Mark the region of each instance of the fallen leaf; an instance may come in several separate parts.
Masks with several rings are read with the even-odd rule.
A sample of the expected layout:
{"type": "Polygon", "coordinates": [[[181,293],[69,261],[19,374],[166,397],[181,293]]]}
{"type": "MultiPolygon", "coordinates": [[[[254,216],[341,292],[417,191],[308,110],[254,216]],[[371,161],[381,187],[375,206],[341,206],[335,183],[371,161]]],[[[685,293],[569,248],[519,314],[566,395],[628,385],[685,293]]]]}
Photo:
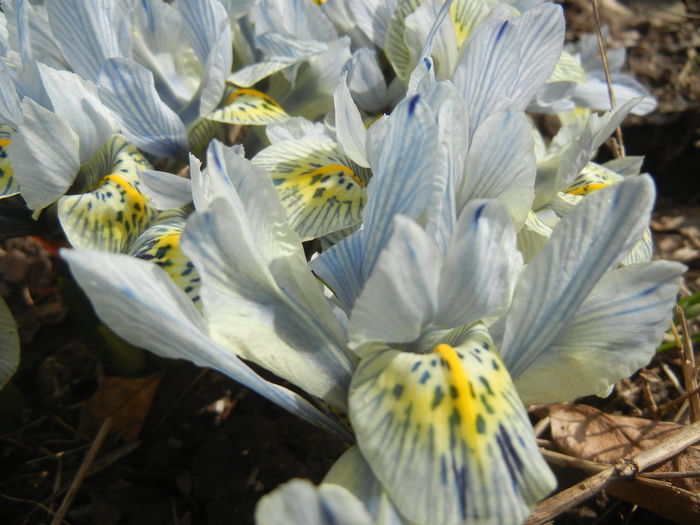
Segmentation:
{"type": "Polygon", "coordinates": [[[112,427],[119,435],[128,440],[136,440],[141,432],[144,422],[152,404],[155,393],[162,378],[163,373],[159,372],[149,376],[137,378],[107,377],[92,397],[85,405],[80,425],[81,430],[98,427],[106,417],[112,417],[112,427]]]}
{"type": "MultiPolygon", "coordinates": [[[[552,440],[563,453],[579,458],[609,464],[615,464],[627,457],[655,446],[684,427],[675,423],[654,421],[647,419],[606,414],[590,406],[571,404],[556,404],[548,407],[551,423],[552,440]]],[[[623,500],[637,504],[678,523],[700,524],[700,477],[682,477],[678,478],[657,479],[639,478],[628,481],[618,481],[605,488],[607,492],[623,500]]],[[[676,457],[658,466],[650,472],[700,472],[700,448],[694,446],[688,448],[676,457]]]]}

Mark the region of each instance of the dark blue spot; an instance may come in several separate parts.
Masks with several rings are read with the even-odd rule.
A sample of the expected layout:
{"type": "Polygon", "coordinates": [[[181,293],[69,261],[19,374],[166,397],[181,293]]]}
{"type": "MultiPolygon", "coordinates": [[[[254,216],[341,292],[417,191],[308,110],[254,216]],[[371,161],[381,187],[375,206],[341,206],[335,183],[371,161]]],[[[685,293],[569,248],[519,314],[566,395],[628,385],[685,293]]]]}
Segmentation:
{"type": "Polygon", "coordinates": [[[432,62],[429,59],[428,57],[427,57],[423,59],[423,61],[427,71],[431,71],[430,70],[432,66],[432,62]]]}
{"type": "Polygon", "coordinates": [[[502,37],[508,24],[508,20],[507,20],[505,21],[504,21],[500,28],[496,38],[496,42],[498,42],[502,37]]]}
{"type": "Polygon", "coordinates": [[[416,94],[410,99],[409,103],[408,112],[410,116],[412,116],[415,110],[415,108],[420,98],[420,94],[416,94]]]}
{"type": "Polygon", "coordinates": [[[402,384],[398,383],[394,385],[392,392],[393,396],[398,400],[401,396],[404,388],[402,384]]]}
{"type": "Polygon", "coordinates": [[[419,381],[420,384],[424,384],[429,380],[431,376],[429,372],[427,371],[426,370],[420,378],[419,381]]]}
{"type": "Polygon", "coordinates": [[[478,414],[476,418],[476,425],[477,433],[481,434],[485,434],[486,430],[486,424],[484,419],[481,414],[478,414]]]}

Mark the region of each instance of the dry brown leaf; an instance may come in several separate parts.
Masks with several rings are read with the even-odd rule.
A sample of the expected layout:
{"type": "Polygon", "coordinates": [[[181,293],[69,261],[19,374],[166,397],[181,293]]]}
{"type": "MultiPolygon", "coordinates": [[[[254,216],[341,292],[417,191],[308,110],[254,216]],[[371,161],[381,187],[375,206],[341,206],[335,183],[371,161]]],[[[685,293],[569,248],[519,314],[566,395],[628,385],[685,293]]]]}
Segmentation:
{"type": "Polygon", "coordinates": [[[154,396],[163,374],[159,372],[146,377],[135,378],[107,377],[92,397],[86,404],[81,422],[81,429],[96,428],[107,417],[112,417],[112,428],[126,440],[136,440],[141,432],[146,416],[150,409],[154,396]]]}
{"type": "MultiPolygon", "coordinates": [[[[675,423],[654,421],[648,419],[604,414],[591,406],[571,404],[559,404],[548,407],[551,423],[552,440],[563,453],[579,458],[613,465],[628,456],[653,447],[684,427],[675,423]]],[[[680,523],[700,523],[700,477],[684,477],[662,480],[639,478],[632,481],[615,482],[606,488],[609,493],[619,498],[642,506],[662,516],[680,523]]],[[[700,448],[694,446],[688,448],[679,455],[655,468],[652,472],[700,472],[700,448]]]]}

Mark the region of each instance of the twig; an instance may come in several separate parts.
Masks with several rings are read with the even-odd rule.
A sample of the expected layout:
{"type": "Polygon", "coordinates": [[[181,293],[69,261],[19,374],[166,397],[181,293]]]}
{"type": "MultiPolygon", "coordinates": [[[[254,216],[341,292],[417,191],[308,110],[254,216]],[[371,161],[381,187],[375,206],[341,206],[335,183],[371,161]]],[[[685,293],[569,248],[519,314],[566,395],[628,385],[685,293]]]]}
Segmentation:
{"type": "MultiPolygon", "coordinates": [[[[697,378],[697,374],[692,344],[690,338],[688,325],[683,309],[676,305],[676,311],[679,316],[683,337],[682,345],[679,349],[681,352],[681,368],[684,376],[685,390],[690,393],[698,388],[697,378]]],[[[700,395],[689,395],[688,399],[690,408],[690,418],[691,422],[697,422],[700,418],[700,395]]]]}
{"type": "Polygon", "coordinates": [[[540,451],[547,462],[554,465],[579,469],[589,473],[597,473],[602,471],[611,467],[611,465],[575,457],[558,452],[541,448],[540,451]]]}
{"type": "Polygon", "coordinates": [[[700,440],[700,421],[689,425],[652,448],[640,452],[623,460],[576,485],[558,493],[542,502],[536,506],[530,518],[526,521],[526,525],[541,525],[551,520],[556,516],[590,498],[602,490],[613,481],[634,477],[644,470],[673,458],[687,448],[700,440]]]}
{"type": "Polygon", "coordinates": [[[541,419],[534,425],[533,429],[535,436],[539,438],[547,429],[549,427],[551,420],[551,416],[546,416],[541,419]]]}
{"type": "MultiPolygon", "coordinates": [[[[616,103],[611,80],[611,75],[609,69],[601,27],[598,4],[598,0],[592,0],[594,15],[594,25],[606,79],[611,106],[611,110],[616,109],[616,103]]],[[[622,135],[622,131],[619,125],[615,132],[617,141],[613,141],[613,153],[617,158],[625,156],[625,150],[622,135]]]]}
{"type": "Polygon", "coordinates": [[[674,406],[675,405],[684,401],[690,396],[700,393],[700,385],[693,390],[689,392],[684,393],[679,397],[668,402],[658,407],[659,412],[662,412],[674,406]]]}
{"type": "Polygon", "coordinates": [[[62,502],[50,525],[61,525],[73,500],[77,494],[97,454],[109,432],[111,425],[111,418],[107,417],[103,422],[95,438],[69,488],[62,502]]]}
{"type": "MultiPolygon", "coordinates": [[[[15,497],[4,494],[0,494],[0,498],[1,497],[10,501],[21,503],[26,503],[34,505],[44,510],[47,514],[55,516],[56,514],[51,508],[47,507],[44,503],[37,501],[29,499],[15,497]]],[[[68,522],[63,522],[69,525],[68,522]]]]}
{"type": "Polygon", "coordinates": [[[640,478],[641,477],[652,479],[680,478],[693,477],[700,477],[700,471],[675,471],[673,472],[654,472],[644,473],[640,474],[640,478]]]}

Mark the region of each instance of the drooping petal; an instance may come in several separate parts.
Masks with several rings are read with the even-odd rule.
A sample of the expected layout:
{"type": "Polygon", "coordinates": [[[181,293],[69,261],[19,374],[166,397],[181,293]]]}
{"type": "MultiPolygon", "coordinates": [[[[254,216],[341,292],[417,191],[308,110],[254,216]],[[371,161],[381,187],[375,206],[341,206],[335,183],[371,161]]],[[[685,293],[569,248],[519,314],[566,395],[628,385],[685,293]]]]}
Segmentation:
{"type": "Polygon", "coordinates": [[[434,318],[438,303],[438,284],[442,262],[442,257],[434,241],[413,221],[398,214],[394,219],[393,233],[380,255],[374,268],[352,310],[348,332],[351,346],[357,351],[365,343],[375,341],[386,343],[406,343],[416,340],[425,326],[434,318]]]}
{"type": "MultiPolygon", "coordinates": [[[[254,362],[342,411],[346,409],[346,393],[354,366],[341,345],[328,320],[315,316],[325,299],[319,287],[311,280],[307,294],[317,293],[316,311],[309,311],[303,303],[303,296],[293,295],[294,290],[284,290],[271,273],[275,268],[266,267],[256,245],[255,230],[240,221],[225,199],[213,201],[207,212],[195,214],[189,221],[181,240],[185,253],[192,259],[202,278],[201,294],[208,329],[214,341],[240,356],[254,362]]],[[[330,305],[326,305],[328,317],[333,316],[330,305]]]]}
{"type": "Polygon", "coordinates": [[[272,122],[283,121],[290,117],[279,104],[270,96],[256,90],[247,88],[234,91],[229,95],[222,108],[216,110],[206,117],[210,120],[229,124],[252,125],[265,125],[272,122]]]}
{"type": "Polygon", "coordinates": [[[58,203],[58,217],[64,232],[73,247],[80,247],[98,249],[115,253],[123,253],[147,227],[155,216],[156,211],[140,187],[138,169],[151,168],[134,146],[118,135],[105,145],[105,157],[111,160],[111,165],[94,189],[86,193],[62,196],[58,203]]]}
{"type": "Polygon", "coordinates": [[[99,81],[101,101],[113,111],[125,135],[140,148],[153,155],[170,158],[184,157],[188,144],[187,133],[183,123],[174,111],[161,101],[155,89],[153,73],[130,59],[110,59],[104,65],[99,81]]]}
{"type": "Polygon", "coordinates": [[[594,193],[586,198],[558,223],[545,247],[536,254],[524,271],[515,292],[512,305],[507,315],[501,353],[513,377],[517,379],[556,339],[569,323],[603,274],[617,264],[640,238],[648,221],[655,194],[653,183],[648,176],[638,176],[594,193]]]}
{"type": "Polygon", "coordinates": [[[213,342],[206,332],[205,323],[195,305],[161,268],[154,264],[129,256],[80,249],[61,251],[62,257],[68,261],[73,275],[90,299],[99,317],[119,335],[132,344],[168,358],[188,360],[199,366],[214,368],[255,391],[292,413],[320,427],[346,435],[346,431],[299,396],[287,389],[264,380],[227,349],[213,342]]]}
{"type": "Polygon", "coordinates": [[[9,156],[9,147],[11,143],[11,135],[9,127],[0,125],[0,198],[11,196],[19,193],[20,189],[19,184],[13,175],[14,171],[11,164],[9,156]]]}
{"type": "Polygon", "coordinates": [[[23,120],[9,147],[9,154],[12,164],[15,178],[20,185],[22,194],[30,209],[40,210],[53,203],[66,192],[73,182],[80,167],[79,154],[79,138],[66,122],[52,112],[42,107],[29,98],[25,98],[22,102],[23,120]]]}
{"type": "Polygon", "coordinates": [[[522,258],[516,247],[516,235],[512,220],[505,209],[496,202],[477,201],[469,203],[456,226],[452,241],[448,247],[441,273],[438,294],[439,309],[433,319],[434,324],[449,328],[470,324],[479,320],[502,315],[509,305],[522,264],[522,258]]]}
{"type": "Polygon", "coordinates": [[[530,422],[503,363],[495,352],[487,332],[476,328],[470,338],[457,348],[441,343],[431,354],[416,354],[391,350],[379,351],[362,361],[353,380],[350,396],[350,416],[362,454],[406,517],[419,523],[461,524],[473,521],[487,523],[520,523],[528,514],[531,506],[553,489],[555,478],[538,452],[530,422]]]}
{"type": "Polygon", "coordinates": [[[180,238],[191,209],[191,205],[183,208],[161,212],[156,219],[133,243],[129,248],[129,254],[139,258],[153,262],[165,270],[179,287],[197,304],[200,300],[199,292],[201,280],[199,274],[193,264],[180,248],[180,238]]]}
{"type": "Polygon", "coordinates": [[[324,235],[359,223],[365,200],[366,175],[350,159],[340,152],[337,143],[331,140],[319,138],[281,141],[264,149],[253,160],[254,164],[266,170],[279,194],[291,225],[303,240],[318,238],[324,235]]]}
{"type": "Polygon", "coordinates": [[[575,315],[547,349],[538,356],[515,383],[519,393],[526,403],[547,403],[573,400],[578,397],[599,392],[647,364],[669,323],[684,266],[674,262],[660,261],[616,269],[604,275],[575,315]]]}
{"type": "Polygon", "coordinates": [[[280,486],[260,499],[257,505],[255,515],[256,525],[277,525],[283,523],[290,525],[375,525],[360,501],[349,491],[337,485],[330,485],[322,484],[316,488],[309,480],[295,479],[280,486]]]}

